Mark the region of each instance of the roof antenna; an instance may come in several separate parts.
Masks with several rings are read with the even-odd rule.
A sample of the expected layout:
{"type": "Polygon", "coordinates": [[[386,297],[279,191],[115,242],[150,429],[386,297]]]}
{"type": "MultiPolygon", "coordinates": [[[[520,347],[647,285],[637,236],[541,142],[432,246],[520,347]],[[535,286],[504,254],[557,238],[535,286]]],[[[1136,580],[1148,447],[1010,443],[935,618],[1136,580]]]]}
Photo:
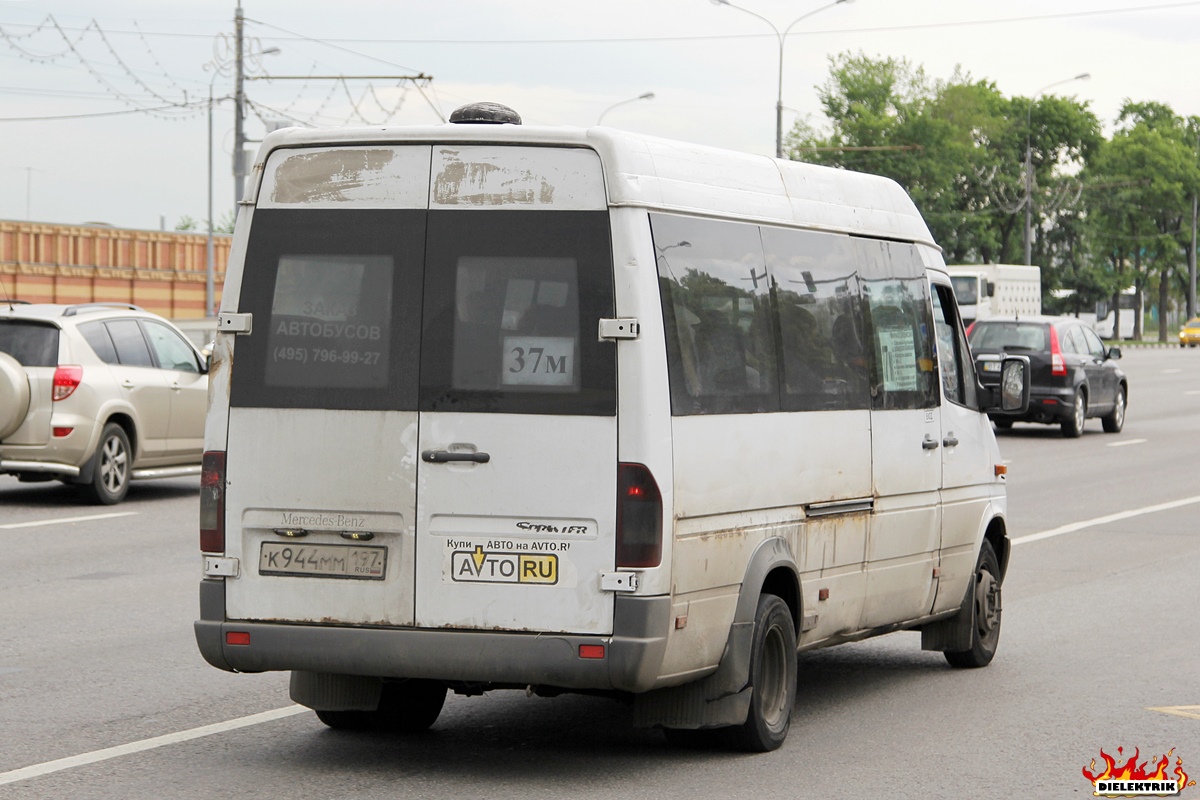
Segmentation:
{"type": "Polygon", "coordinates": [[[14,311],[14,307],[13,301],[9,295],[8,295],[6,287],[4,285],[3,281],[0,281],[0,289],[3,289],[5,300],[7,302],[10,311],[14,311]]]}

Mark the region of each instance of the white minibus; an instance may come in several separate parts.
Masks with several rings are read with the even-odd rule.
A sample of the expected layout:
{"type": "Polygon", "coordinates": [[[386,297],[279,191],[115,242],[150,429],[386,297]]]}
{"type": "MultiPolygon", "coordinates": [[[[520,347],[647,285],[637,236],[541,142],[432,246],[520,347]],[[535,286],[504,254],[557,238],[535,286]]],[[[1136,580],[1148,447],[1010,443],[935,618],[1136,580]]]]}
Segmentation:
{"type": "Polygon", "coordinates": [[[774,750],[786,737],[796,694],[798,652],[907,628],[956,667],[983,667],[997,650],[1008,545],[1004,468],[986,411],[1023,411],[1028,401],[1028,361],[1007,356],[996,387],[978,381],[940,252],[906,192],[884,178],[596,128],[532,127],[504,106],[476,103],[441,126],[277,131],[265,137],[237,222],[212,360],[200,522],[204,566],[196,638],[208,663],[233,672],[291,671],[290,696],[333,728],[419,731],[435,723],[446,696],[514,688],[538,695],[585,691],[633,700],[637,725],[662,727],[675,741],[715,740],[750,751],[774,750]]]}

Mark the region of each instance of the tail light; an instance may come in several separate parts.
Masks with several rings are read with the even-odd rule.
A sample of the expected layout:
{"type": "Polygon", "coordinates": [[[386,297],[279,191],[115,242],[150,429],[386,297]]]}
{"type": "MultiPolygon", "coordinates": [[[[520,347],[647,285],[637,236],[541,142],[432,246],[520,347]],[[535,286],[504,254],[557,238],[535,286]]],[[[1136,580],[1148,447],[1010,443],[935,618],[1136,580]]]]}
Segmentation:
{"type": "Polygon", "coordinates": [[[1067,371],[1065,361],[1062,353],[1056,328],[1052,324],[1049,329],[1051,360],[1051,374],[1055,376],[1063,376],[1067,375],[1067,371]]]}
{"type": "Polygon", "coordinates": [[[225,495],[226,453],[222,451],[209,451],[204,453],[202,461],[200,500],[200,548],[202,552],[213,553],[225,553],[225,495]]]}
{"type": "Polygon", "coordinates": [[[968,327],[966,328],[965,335],[969,338],[976,324],[976,321],[972,321],[968,327]]]}
{"type": "Polygon", "coordinates": [[[73,365],[57,366],[53,377],[52,390],[52,401],[59,401],[65,399],[71,395],[81,383],[83,372],[82,366],[73,365]]]}
{"type": "Polygon", "coordinates": [[[651,473],[645,465],[623,463],[618,465],[617,529],[616,562],[618,567],[653,567],[660,565],[662,554],[662,501],[660,491],[651,473]]]}

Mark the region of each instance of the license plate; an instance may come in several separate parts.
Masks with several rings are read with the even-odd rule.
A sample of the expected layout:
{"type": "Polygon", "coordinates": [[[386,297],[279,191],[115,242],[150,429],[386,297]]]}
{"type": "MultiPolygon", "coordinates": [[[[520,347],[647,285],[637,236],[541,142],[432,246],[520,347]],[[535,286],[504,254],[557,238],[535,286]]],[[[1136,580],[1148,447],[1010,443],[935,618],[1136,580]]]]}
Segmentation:
{"type": "Polygon", "coordinates": [[[380,546],[301,544],[273,542],[263,542],[260,553],[259,574],[288,576],[340,578],[366,580],[383,580],[385,575],[387,548],[380,546]]]}
{"type": "Polygon", "coordinates": [[[1001,372],[1002,366],[1002,362],[992,361],[982,362],[980,365],[983,372],[992,373],[997,373],[1001,372]]]}

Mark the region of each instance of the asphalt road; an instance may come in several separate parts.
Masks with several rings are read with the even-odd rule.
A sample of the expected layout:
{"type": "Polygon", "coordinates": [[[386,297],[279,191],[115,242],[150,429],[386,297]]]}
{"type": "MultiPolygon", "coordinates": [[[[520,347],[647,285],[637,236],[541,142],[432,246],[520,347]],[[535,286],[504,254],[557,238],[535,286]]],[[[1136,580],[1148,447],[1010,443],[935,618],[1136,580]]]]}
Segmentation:
{"type": "MultiPolygon", "coordinates": [[[[921,652],[917,634],[903,633],[801,656],[798,704],[787,743],[775,754],[751,755],[674,748],[655,732],[630,728],[631,709],[605,699],[568,696],[545,700],[507,691],[469,699],[452,696],[432,731],[413,737],[338,733],[290,707],[284,675],[231,675],[211,668],[198,656],[192,635],[199,570],[196,479],[135,484],[126,502],[114,508],[83,505],[66,488],[0,478],[0,614],[0,798],[27,798],[557,798],[793,798],[1087,797],[1093,790],[1080,771],[1106,752],[1147,761],[1166,755],[1200,779],[1200,536],[1200,350],[1128,350],[1122,363],[1131,379],[1125,432],[1109,436],[1091,419],[1082,438],[1064,441],[1056,428],[1020,425],[999,439],[1010,468],[1010,526],[1015,545],[1005,588],[1003,633],[997,658],[987,670],[951,671],[938,653],[921,652]]],[[[1200,785],[1180,795],[1200,798],[1200,785]]]]}

